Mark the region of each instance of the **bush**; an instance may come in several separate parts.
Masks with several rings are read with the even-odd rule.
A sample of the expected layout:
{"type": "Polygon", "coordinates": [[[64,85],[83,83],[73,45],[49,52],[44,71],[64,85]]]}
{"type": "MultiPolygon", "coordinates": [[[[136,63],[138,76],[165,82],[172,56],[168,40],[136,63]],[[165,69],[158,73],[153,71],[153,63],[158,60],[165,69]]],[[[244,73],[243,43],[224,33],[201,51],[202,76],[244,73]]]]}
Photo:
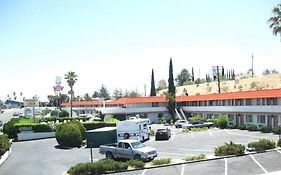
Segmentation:
{"type": "Polygon", "coordinates": [[[32,130],[35,132],[52,132],[53,131],[51,127],[47,124],[37,124],[32,126],[32,130]]]}
{"type": "Polygon", "coordinates": [[[136,169],[140,169],[144,168],[145,164],[143,161],[134,159],[132,159],[126,162],[128,166],[130,166],[136,169]]]}
{"type": "Polygon", "coordinates": [[[115,123],[119,122],[119,120],[115,118],[111,118],[107,120],[104,122],[109,123],[117,124],[115,123]]]}
{"type": "Polygon", "coordinates": [[[202,131],[207,130],[208,130],[208,127],[192,127],[190,130],[194,132],[202,131]]]}
{"type": "Polygon", "coordinates": [[[281,147],[281,139],[279,139],[277,143],[277,146],[280,147],[281,147]]]}
{"type": "Polygon", "coordinates": [[[228,128],[231,129],[237,129],[239,127],[236,125],[228,125],[228,128]]]}
{"type": "Polygon", "coordinates": [[[234,155],[239,155],[244,154],[245,148],[245,146],[240,144],[236,144],[231,141],[229,142],[231,143],[224,143],[226,144],[219,147],[215,148],[215,152],[214,150],[215,156],[219,156],[234,155]]]}
{"type": "Polygon", "coordinates": [[[254,151],[260,152],[264,152],[266,150],[270,149],[274,149],[276,147],[276,143],[273,141],[266,139],[260,139],[260,140],[256,142],[252,142],[248,144],[249,149],[250,148],[254,148],[256,150],[254,151]]]}
{"type": "Polygon", "coordinates": [[[57,116],[58,118],[60,111],[58,110],[54,110],[50,112],[50,116],[57,116]]]}
{"type": "Polygon", "coordinates": [[[149,136],[155,136],[155,131],[153,129],[149,129],[149,136]]]}
{"type": "Polygon", "coordinates": [[[82,143],[83,139],[82,135],[80,131],[79,126],[72,122],[67,122],[69,123],[65,123],[58,125],[58,126],[56,130],[56,139],[59,144],[60,145],[66,147],[80,147],[82,143]]]}
{"type": "Polygon", "coordinates": [[[86,130],[91,130],[100,128],[105,127],[115,127],[116,125],[115,123],[111,123],[99,122],[93,122],[91,123],[82,123],[86,130]]]}
{"type": "Polygon", "coordinates": [[[158,165],[169,164],[171,163],[171,158],[161,158],[163,159],[158,159],[152,160],[152,164],[154,165],[158,165]]]}
{"type": "Polygon", "coordinates": [[[216,121],[217,127],[221,129],[223,129],[227,128],[228,124],[227,118],[224,116],[220,116],[216,121]]]}
{"type": "Polygon", "coordinates": [[[270,133],[271,131],[271,127],[266,125],[262,125],[261,127],[260,125],[260,131],[263,133],[270,133]]]}
{"type": "Polygon", "coordinates": [[[69,116],[69,112],[65,111],[67,110],[63,110],[59,112],[59,117],[68,117],[69,116]]]}
{"type": "Polygon", "coordinates": [[[200,155],[190,156],[187,157],[183,160],[187,161],[191,161],[198,160],[206,159],[206,156],[203,154],[198,154],[200,155]]]}
{"type": "Polygon", "coordinates": [[[3,133],[8,135],[9,138],[16,138],[17,136],[17,134],[19,131],[18,127],[14,125],[21,119],[13,118],[9,121],[10,122],[5,123],[3,127],[3,133]]]}
{"type": "Polygon", "coordinates": [[[203,118],[198,116],[195,116],[193,117],[188,118],[188,121],[192,123],[195,122],[204,122],[207,120],[203,118]]]}
{"type": "Polygon", "coordinates": [[[11,143],[9,141],[8,135],[4,134],[0,135],[0,157],[7,151],[8,151],[11,145],[11,143]]]}
{"type": "Polygon", "coordinates": [[[246,126],[246,129],[250,131],[257,131],[257,126],[252,124],[250,124],[246,126]]]}
{"type": "Polygon", "coordinates": [[[240,125],[239,124],[238,129],[242,130],[246,130],[246,125],[240,125]]]}
{"type": "Polygon", "coordinates": [[[85,139],[85,135],[86,129],[85,128],[79,121],[75,120],[71,120],[70,122],[76,124],[78,126],[81,133],[83,139],[85,139]]]}
{"type": "Polygon", "coordinates": [[[69,175],[90,175],[88,174],[96,175],[100,175],[109,171],[112,171],[125,170],[128,168],[128,164],[127,163],[115,161],[110,159],[105,159],[107,160],[102,160],[92,163],[80,163],[76,165],[71,167],[68,171],[69,175]]]}
{"type": "Polygon", "coordinates": [[[272,132],[275,134],[281,134],[281,128],[279,127],[274,127],[273,129],[272,127],[272,132]]]}

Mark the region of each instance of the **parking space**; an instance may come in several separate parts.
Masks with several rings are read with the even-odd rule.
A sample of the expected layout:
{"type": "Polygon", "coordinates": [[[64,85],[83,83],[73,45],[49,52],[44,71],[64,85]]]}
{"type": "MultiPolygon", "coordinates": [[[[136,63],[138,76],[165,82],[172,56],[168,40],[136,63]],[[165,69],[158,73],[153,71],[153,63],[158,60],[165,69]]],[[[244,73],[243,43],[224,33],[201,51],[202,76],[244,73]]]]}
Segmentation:
{"type": "Polygon", "coordinates": [[[154,174],[169,175],[171,174],[176,175],[186,175],[190,174],[195,175],[207,174],[226,175],[251,175],[268,174],[274,172],[280,173],[281,168],[280,164],[281,160],[281,153],[276,151],[272,151],[274,152],[269,152],[238,157],[225,158],[214,160],[183,164],[158,168],[147,169],[122,173],[114,173],[118,175],[120,174],[133,175],[139,174],[140,175],[156,175],[154,174]]]}

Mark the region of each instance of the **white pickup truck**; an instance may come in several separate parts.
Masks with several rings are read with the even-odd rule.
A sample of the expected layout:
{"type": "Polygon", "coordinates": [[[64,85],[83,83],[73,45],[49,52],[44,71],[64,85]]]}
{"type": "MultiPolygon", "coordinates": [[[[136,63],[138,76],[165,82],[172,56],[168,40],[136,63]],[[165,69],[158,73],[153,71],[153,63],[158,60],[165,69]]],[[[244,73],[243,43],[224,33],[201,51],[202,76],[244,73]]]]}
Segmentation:
{"type": "Polygon", "coordinates": [[[107,145],[101,145],[99,148],[99,152],[106,155],[106,158],[113,159],[117,158],[134,159],[153,160],[157,155],[156,149],[151,147],[147,147],[142,143],[137,140],[133,140],[128,139],[124,140],[120,140],[117,144],[107,145]]]}

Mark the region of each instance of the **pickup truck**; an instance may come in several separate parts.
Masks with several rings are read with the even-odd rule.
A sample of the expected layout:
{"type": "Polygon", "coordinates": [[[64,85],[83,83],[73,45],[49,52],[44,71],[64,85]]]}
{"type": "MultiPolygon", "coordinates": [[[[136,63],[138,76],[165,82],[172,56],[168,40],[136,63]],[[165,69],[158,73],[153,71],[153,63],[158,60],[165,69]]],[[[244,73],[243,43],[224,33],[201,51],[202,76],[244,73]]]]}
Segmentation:
{"type": "Polygon", "coordinates": [[[127,139],[125,140],[120,140],[117,144],[107,145],[101,145],[99,148],[99,152],[106,155],[106,158],[110,159],[121,158],[130,159],[134,159],[153,160],[156,156],[157,158],[157,153],[155,149],[156,148],[147,147],[142,143],[137,140],[133,140],[127,139]]]}
{"type": "Polygon", "coordinates": [[[187,123],[183,125],[182,126],[183,129],[188,129],[198,127],[208,127],[209,128],[215,125],[214,124],[213,122],[193,122],[191,123],[187,123]]]}

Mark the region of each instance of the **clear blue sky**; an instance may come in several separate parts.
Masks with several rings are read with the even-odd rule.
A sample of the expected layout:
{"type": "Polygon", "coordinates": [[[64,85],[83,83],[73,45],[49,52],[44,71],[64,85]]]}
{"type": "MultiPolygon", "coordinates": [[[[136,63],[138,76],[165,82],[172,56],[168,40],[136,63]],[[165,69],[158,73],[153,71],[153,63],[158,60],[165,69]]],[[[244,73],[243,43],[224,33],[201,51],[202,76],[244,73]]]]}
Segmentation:
{"type": "MultiPolygon", "coordinates": [[[[144,85],[147,84],[147,95],[149,92],[151,69],[154,69],[156,85],[160,79],[168,80],[168,70],[169,58],[173,57],[174,77],[184,68],[191,70],[192,65],[195,71],[195,75],[203,77],[210,72],[212,65],[223,65],[227,68],[234,68],[237,72],[245,72],[250,68],[252,51],[254,54],[256,74],[261,74],[263,70],[267,68],[281,70],[280,51],[281,44],[280,37],[273,36],[267,21],[272,14],[271,10],[281,0],[238,0],[234,1],[226,0],[203,0],[199,1],[195,0],[144,0],[140,1],[124,0],[80,0],[0,0],[0,78],[1,82],[0,89],[0,100],[15,91],[18,93],[23,92],[23,96],[30,98],[34,95],[38,95],[42,99],[46,99],[48,94],[54,94],[52,87],[54,86],[56,76],[62,76],[69,71],[75,71],[78,75],[78,80],[74,87],[77,96],[98,91],[103,83],[111,92],[116,88],[129,89],[127,90],[137,89],[140,93],[144,93],[144,85]]],[[[65,94],[69,89],[63,80],[64,92],[65,94]]]]}

